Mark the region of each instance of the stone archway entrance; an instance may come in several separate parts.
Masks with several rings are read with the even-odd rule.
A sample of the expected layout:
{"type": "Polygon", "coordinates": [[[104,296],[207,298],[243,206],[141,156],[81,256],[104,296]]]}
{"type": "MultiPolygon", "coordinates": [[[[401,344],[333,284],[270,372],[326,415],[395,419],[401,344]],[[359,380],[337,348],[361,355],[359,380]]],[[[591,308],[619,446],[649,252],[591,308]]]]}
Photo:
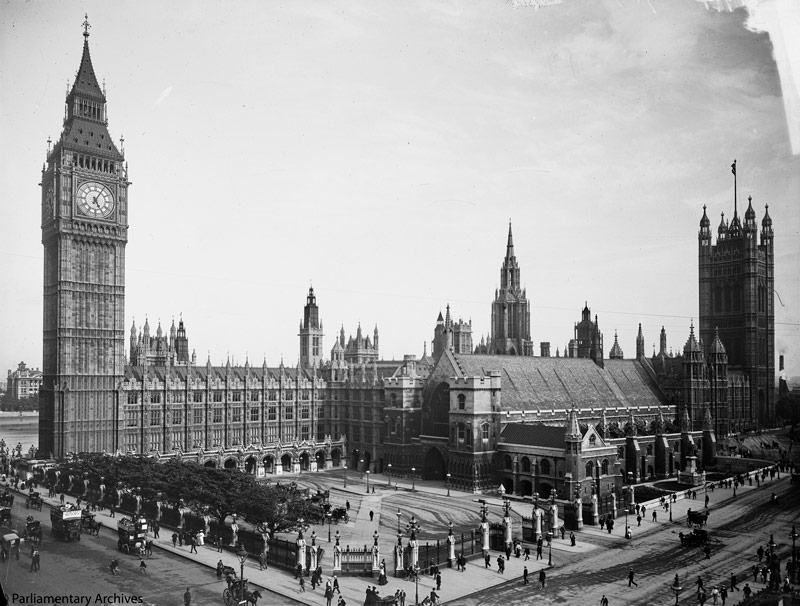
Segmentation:
{"type": "Polygon", "coordinates": [[[444,481],[446,478],[446,466],[444,458],[441,452],[438,448],[433,447],[428,450],[425,457],[422,476],[424,480],[439,480],[444,481]]]}

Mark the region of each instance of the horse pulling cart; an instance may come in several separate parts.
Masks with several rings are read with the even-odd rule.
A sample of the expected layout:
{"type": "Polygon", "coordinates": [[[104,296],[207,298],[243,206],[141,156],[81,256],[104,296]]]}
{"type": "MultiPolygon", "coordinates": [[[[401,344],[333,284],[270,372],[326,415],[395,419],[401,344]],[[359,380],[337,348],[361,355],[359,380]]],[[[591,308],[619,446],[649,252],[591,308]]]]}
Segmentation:
{"type": "Polygon", "coordinates": [[[244,603],[255,606],[262,595],[259,590],[255,590],[251,591],[248,587],[248,583],[247,579],[236,579],[235,569],[232,574],[227,574],[226,579],[228,586],[223,592],[223,598],[226,606],[232,606],[244,603]]]}
{"type": "Polygon", "coordinates": [[[693,511],[690,508],[687,513],[687,527],[697,526],[701,527],[706,526],[709,514],[708,511],[693,511]]]}

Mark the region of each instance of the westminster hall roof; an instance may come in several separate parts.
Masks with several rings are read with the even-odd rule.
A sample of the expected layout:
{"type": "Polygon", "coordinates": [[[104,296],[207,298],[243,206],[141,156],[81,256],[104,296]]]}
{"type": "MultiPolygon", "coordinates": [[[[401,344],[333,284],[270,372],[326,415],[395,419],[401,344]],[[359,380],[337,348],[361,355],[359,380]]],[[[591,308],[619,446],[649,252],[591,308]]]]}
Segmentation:
{"type": "Polygon", "coordinates": [[[588,408],[607,408],[661,406],[667,404],[665,397],[638,360],[604,360],[604,367],[600,367],[589,358],[569,358],[469,355],[452,353],[452,357],[457,365],[455,377],[489,376],[491,371],[501,371],[501,407],[502,411],[563,410],[576,406],[584,411],[588,408]]]}

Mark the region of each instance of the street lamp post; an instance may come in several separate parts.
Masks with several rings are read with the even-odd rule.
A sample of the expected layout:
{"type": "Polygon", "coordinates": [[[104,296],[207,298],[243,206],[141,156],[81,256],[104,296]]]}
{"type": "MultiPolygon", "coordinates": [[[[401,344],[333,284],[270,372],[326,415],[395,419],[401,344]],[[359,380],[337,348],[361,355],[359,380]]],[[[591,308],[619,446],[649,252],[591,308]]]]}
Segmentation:
{"type": "Polygon", "coordinates": [[[369,483],[370,471],[368,470],[366,470],[366,492],[369,493],[369,483]]]}
{"type": "Polygon", "coordinates": [[[674,592],[676,600],[675,602],[676,606],[678,605],[679,595],[683,591],[683,587],[680,585],[679,578],[678,574],[676,573],[673,584],[670,588],[674,592]]]}
{"type": "Polygon", "coordinates": [[[416,491],[415,490],[415,467],[413,467],[411,468],[412,474],[412,492],[416,491]]]}
{"type": "Polygon", "coordinates": [[[388,465],[387,463],[388,477],[388,486],[391,487],[391,473],[392,465],[390,462],[388,465]]]}
{"type": "Polygon", "coordinates": [[[239,598],[241,600],[244,596],[244,586],[245,588],[243,569],[249,555],[245,548],[242,546],[236,555],[240,562],[240,573],[239,598]]]}
{"type": "Polygon", "coordinates": [[[447,482],[447,497],[450,497],[450,482],[451,474],[449,473],[446,474],[447,482]]]}
{"type": "Polygon", "coordinates": [[[399,535],[401,531],[400,527],[401,513],[401,512],[399,508],[398,509],[396,514],[397,518],[397,529],[399,535]]]}

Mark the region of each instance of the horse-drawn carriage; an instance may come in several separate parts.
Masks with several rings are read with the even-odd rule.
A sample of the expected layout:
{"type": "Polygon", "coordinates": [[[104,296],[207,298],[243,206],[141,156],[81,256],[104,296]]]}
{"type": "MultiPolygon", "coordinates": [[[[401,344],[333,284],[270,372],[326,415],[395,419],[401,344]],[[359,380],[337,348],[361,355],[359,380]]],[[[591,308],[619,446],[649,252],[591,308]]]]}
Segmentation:
{"type": "Polygon", "coordinates": [[[231,606],[245,602],[254,606],[262,596],[261,592],[258,590],[251,591],[248,587],[248,583],[247,579],[237,579],[235,570],[230,574],[226,574],[227,587],[223,592],[223,598],[226,606],[231,606]]]}
{"type": "Polygon", "coordinates": [[[29,495],[26,498],[26,502],[25,504],[26,508],[32,508],[41,511],[43,504],[43,498],[39,492],[31,491],[29,495]]]}
{"type": "Polygon", "coordinates": [[[687,527],[698,526],[702,527],[706,525],[708,519],[709,511],[694,511],[690,508],[687,513],[687,527]]]}
{"type": "Polygon", "coordinates": [[[10,491],[6,488],[4,492],[0,496],[0,506],[5,507],[11,508],[13,506],[14,496],[10,491]]]}
{"type": "Polygon", "coordinates": [[[33,518],[33,516],[27,516],[26,521],[26,526],[23,532],[23,538],[31,541],[35,543],[41,542],[43,532],[40,521],[33,518]]]}
{"type": "Polygon", "coordinates": [[[706,530],[699,528],[694,528],[691,533],[685,534],[683,532],[679,533],[679,536],[682,546],[687,547],[698,547],[709,542],[709,536],[706,530]]]}
{"type": "Polygon", "coordinates": [[[81,523],[81,527],[82,531],[87,533],[90,535],[99,536],[100,529],[102,528],[102,524],[95,520],[95,515],[88,512],[85,509],[82,514],[81,523]]]}
{"type": "Polygon", "coordinates": [[[337,524],[341,521],[345,523],[349,523],[349,515],[345,507],[340,507],[331,509],[332,521],[337,524]]]}

